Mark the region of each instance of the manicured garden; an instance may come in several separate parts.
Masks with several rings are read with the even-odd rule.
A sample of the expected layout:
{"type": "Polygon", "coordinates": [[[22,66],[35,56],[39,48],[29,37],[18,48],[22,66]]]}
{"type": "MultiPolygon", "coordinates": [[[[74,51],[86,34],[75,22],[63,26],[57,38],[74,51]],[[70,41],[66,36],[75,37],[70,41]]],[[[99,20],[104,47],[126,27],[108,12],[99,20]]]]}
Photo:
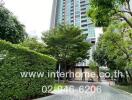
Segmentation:
{"type": "Polygon", "coordinates": [[[54,86],[54,78],[50,77],[47,77],[47,72],[53,72],[55,69],[56,64],[56,60],[53,58],[49,56],[41,54],[31,50],[29,50],[25,48],[18,45],[15,45],[2,40],[0,40],[0,100],[9,100],[24,99],[34,97],[41,95],[45,96],[47,94],[43,94],[42,91],[42,86],[46,86],[50,85],[54,86]],[[20,72],[45,72],[45,76],[41,78],[35,77],[37,78],[29,78],[31,77],[23,78],[21,77],[20,72]]]}

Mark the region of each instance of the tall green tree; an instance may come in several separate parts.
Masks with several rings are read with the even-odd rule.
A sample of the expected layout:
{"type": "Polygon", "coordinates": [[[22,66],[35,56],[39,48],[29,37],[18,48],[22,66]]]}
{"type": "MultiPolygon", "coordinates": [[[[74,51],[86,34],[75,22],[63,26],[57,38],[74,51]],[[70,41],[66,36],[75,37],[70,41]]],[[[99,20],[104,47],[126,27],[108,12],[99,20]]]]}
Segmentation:
{"type": "Polygon", "coordinates": [[[132,5],[130,4],[130,0],[90,0],[90,3],[91,7],[89,11],[88,12],[88,16],[91,17],[92,21],[94,22],[96,26],[105,26],[105,27],[109,25],[112,20],[122,20],[126,21],[128,25],[132,28],[132,11],[131,7],[132,5]]]}
{"type": "Polygon", "coordinates": [[[107,62],[111,62],[114,63],[111,61],[115,61],[115,59],[122,58],[122,60],[126,61],[126,62],[130,63],[132,59],[131,57],[132,53],[131,47],[132,43],[132,31],[129,25],[124,22],[122,22],[116,21],[118,22],[113,22],[107,29],[104,33],[102,37],[101,37],[96,49],[96,53],[95,51],[94,56],[99,64],[102,65],[106,63],[106,61],[107,59],[107,62]]]}
{"type": "MultiPolygon", "coordinates": [[[[43,35],[42,39],[47,46],[48,52],[51,55],[55,57],[58,61],[58,63],[61,63],[61,67],[62,65],[65,73],[69,65],[73,67],[76,63],[83,61],[84,59],[88,59],[89,57],[88,50],[89,50],[91,45],[86,41],[87,35],[88,34],[82,34],[82,32],[78,27],[70,25],[61,25],[57,27],[56,28],[49,31],[45,33],[43,33],[43,35]]],[[[66,80],[66,77],[65,78],[66,80]]]]}
{"type": "Polygon", "coordinates": [[[0,5],[0,39],[12,42],[13,43],[19,43],[23,41],[26,37],[27,35],[24,28],[24,24],[23,26],[17,19],[9,10],[4,7],[5,6],[0,5]]]}
{"type": "Polygon", "coordinates": [[[32,50],[33,50],[40,53],[45,53],[46,51],[46,47],[45,49],[46,45],[44,43],[40,42],[35,38],[29,38],[25,39],[21,44],[20,42],[20,45],[32,50]]]}
{"type": "MultiPolygon", "coordinates": [[[[118,22],[113,22],[107,29],[103,35],[100,39],[100,40],[97,46],[96,50],[93,55],[94,60],[100,65],[106,65],[111,69],[115,69],[120,70],[124,72],[128,66],[130,69],[130,65],[132,62],[132,52],[131,48],[132,44],[132,31],[129,25],[125,22],[121,22],[117,21],[118,22]]],[[[128,70],[128,73],[132,81],[132,76],[130,74],[128,70]]]]}

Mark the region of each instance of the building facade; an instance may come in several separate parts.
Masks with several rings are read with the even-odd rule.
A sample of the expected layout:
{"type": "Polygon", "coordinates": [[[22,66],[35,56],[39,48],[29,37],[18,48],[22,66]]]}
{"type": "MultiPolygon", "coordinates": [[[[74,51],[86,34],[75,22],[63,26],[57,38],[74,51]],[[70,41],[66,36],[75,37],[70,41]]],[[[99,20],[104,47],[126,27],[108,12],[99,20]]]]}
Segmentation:
{"type": "MultiPolygon", "coordinates": [[[[65,24],[74,25],[80,27],[83,31],[82,35],[83,34],[88,34],[87,40],[85,40],[91,43],[95,44],[96,40],[95,30],[95,26],[93,25],[91,20],[87,16],[87,12],[90,7],[90,5],[88,1],[89,0],[53,0],[52,14],[51,19],[51,26],[49,27],[53,28],[59,25],[60,24],[65,24]]],[[[90,60],[92,60],[92,49],[94,49],[94,45],[89,52],[91,56],[90,55],[90,59],[87,60],[87,59],[82,62],[81,62],[77,64],[75,70],[74,68],[74,72],[78,71],[81,72],[85,72],[85,69],[86,71],[90,60]]],[[[79,80],[83,80],[87,78],[82,77],[84,78],[80,78],[79,80]]]]}
{"type": "Polygon", "coordinates": [[[88,33],[88,36],[87,41],[94,43],[95,41],[95,28],[90,19],[89,17],[88,19],[86,12],[87,14],[87,11],[90,7],[90,5],[88,1],[89,0],[53,0],[52,16],[51,19],[51,28],[56,27],[58,25],[63,23],[73,25],[79,26],[83,31],[83,33],[88,33]]]}

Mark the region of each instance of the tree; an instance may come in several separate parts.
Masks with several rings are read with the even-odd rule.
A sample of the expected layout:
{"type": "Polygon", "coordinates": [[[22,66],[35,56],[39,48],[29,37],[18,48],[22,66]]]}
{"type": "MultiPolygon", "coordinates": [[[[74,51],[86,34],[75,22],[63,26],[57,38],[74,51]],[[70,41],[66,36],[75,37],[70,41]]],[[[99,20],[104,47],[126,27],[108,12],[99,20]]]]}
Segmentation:
{"type": "MultiPolygon", "coordinates": [[[[46,42],[47,47],[45,47],[49,50],[47,50],[49,54],[55,57],[61,65],[61,67],[62,65],[65,73],[66,73],[68,66],[72,66],[72,67],[77,63],[89,58],[88,50],[90,49],[90,45],[87,41],[86,43],[87,34],[82,34],[82,32],[78,27],[70,25],[61,25],[57,27],[56,28],[49,31],[45,33],[43,33],[42,41],[43,40],[45,44],[46,42]]],[[[66,76],[65,79],[66,81],[66,76]]]]}
{"type": "Polygon", "coordinates": [[[132,38],[132,31],[129,25],[124,22],[122,22],[116,21],[118,22],[113,22],[107,29],[102,37],[101,37],[96,50],[97,51],[95,55],[96,55],[100,56],[99,55],[101,56],[97,59],[99,60],[98,62],[102,65],[103,63],[104,65],[106,61],[102,59],[98,59],[101,57],[107,60],[109,58],[110,58],[110,55],[109,55],[111,52],[111,58],[113,55],[113,59],[115,54],[117,57],[121,57],[122,56],[125,61],[129,62],[131,61],[131,57],[132,51],[131,52],[132,38]],[[107,56],[108,54],[109,56],[107,56]],[[98,53],[99,52],[101,53],[98,53]]]}
{"type": "MultiPolygon", "coordinates": [[[[132,31],[130,27],[126,22],[121,22],[118,21],[114,22],[109,26],[105,32],[102,37],[101,37],[93,56],[94,60],[100,65],[103,66],[101,65],[106,65],[107,63],[107,66],[111,69],[116,69],[120,70],[125,74],[126,74],[125,71],[127,66],[129,66],[132,62],[132,52],[131,48],[132,42],[132,31]]],[[[128,70],[129,77],[131,78],[132,81],[132,78],[128,70]]]]}
{"type": "Polygon", "coordinates": [[[26,37],[27,35],[24,28],[24,24],[23,26],[17,19],[9,10],[4,7],[5,6],[0,5],[0,39],[12,42],[13,43],[19,43],[23,41],[26,37]]]}
{"type": "Polygon", "coordinates": [[[42,53],[44,54],[46,51],[46,47],[45,49],[46,45],[45,44],[40,42],[35,38],[29,38],[25,39],[22,43],[19,44],[29,49],[33,50],[37,52],[42,53]]]}
{"type": "Polygon", "coordinates": [[[91,60],[89,64],[89,68],[93,71],[95,71],[98,77],[98,81],[100,81],[99,68],[98,64],[94,61],[91,60]]]}
{"type": "MultiPolygon", "coordinates": [[[[90,0],[91,9],[88,11],[88,15],[92,20],[96,26],[103,27],[104,27],[104,34],[100,39],[99,43],[98,43],[96,51],[93,53],[93,57],[96,62],[100,65],[106,65],[112,69],[116,69],[124,71],[126,67],[129,67],[130,68],[132,61],[131,55],[132,55],[131,45],[132,41],[132,10],[130,6],[130,0],[90,0]]],[[[129,76],[131,77],[131,76],[128,71],[129,76]]],[[[131,79],[132,81],[132,78],[131,79]]]]}
{"type": "Polygon", "coordinates": [[[130,4],[130,0],[90,0],[90,3],[91,7],[89,11],[88,12],[88,16],[91,17],[92,21],[94,22],[96,26],[102,26],[107,27],[113,19],[114,20],[124,20],[132,29],[132,10],[130,6],[131,6],[130,4]]]}

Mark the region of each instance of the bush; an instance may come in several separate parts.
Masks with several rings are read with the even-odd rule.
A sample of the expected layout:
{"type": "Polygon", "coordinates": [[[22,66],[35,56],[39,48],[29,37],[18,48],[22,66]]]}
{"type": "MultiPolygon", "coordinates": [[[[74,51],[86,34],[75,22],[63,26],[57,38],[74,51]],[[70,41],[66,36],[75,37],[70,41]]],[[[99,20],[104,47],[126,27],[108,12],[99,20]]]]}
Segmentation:
{"type": "Polygon", "coordinates": [[[10,43],[3,41],[0,40],[0,100],[11,100],[20,99],[18,100],[24,99],[28,97],[40,95],[43,95],[42,90],[42,86],[46,85],[54,85],[54,79],[53,77],[47,78],[49,77],[45,76],[42,78],[32,78],[26,77],[28,78],[22,78],[20,72],[44,72],[47,76],[47,72],[51,72],[55,71],[56,60],[53,58],[46,55],[41,54],[34,51],[32,51],[18,45],[14,45],[10,43]]]}

